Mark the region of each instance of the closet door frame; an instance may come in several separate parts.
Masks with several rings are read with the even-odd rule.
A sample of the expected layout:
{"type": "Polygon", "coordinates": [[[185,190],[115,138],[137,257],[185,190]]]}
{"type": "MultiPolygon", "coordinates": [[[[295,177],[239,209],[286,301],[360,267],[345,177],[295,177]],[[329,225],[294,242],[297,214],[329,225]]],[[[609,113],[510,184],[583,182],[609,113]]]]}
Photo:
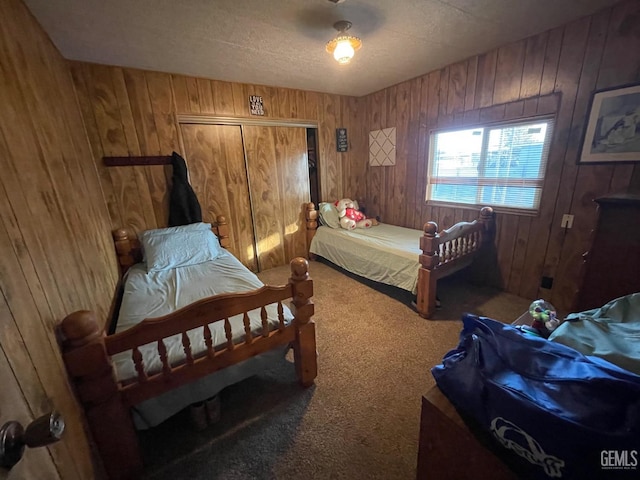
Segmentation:
{"type": "Polygon", "coordinates": [[[206,124],[229,125],[252,125],[273,126],[314,128],[318,128],[318,122],[310,120],[267,119],[240,117],[216,116],[199,114],[177,114],[177,124],[206,124]]]}
{"type": "MultiPolygon", "coordinates": [[[[318,122],[309,120],[264,119],[258,118],[235,117],[191,114],[177,114],[176,119],[177,129],[179,133],[179,140],[182,151],[186,153],[184,142],[182,135],[181,125],[191,124],[202,125],[218,125],[239,126],[241,130],[245,167],[248,176],[249,174],[249,167],[247,153],[245,146],[245,137],[244,126],[286,127],[312,128],[318,129],[318,122]]],[[[256,227],[253,211],[254,199],[252,195],[251,188],[249,188],[248,192],[251,209],[255,259],[258,271],[262,270],[262,266],[260,260],[260,251],[258,247],[259,236],[256,227]]],[[[233,225],[234,218],[229,218],[233,225]]],[[[246,178],[250,183],[250,178],[246,178]]]]}

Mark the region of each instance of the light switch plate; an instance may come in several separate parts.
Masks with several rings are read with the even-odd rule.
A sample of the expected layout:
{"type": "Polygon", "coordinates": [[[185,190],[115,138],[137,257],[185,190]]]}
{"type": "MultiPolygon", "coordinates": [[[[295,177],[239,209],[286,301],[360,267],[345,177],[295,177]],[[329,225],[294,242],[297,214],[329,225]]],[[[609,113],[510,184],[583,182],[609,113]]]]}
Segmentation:
{"type": "Polygon", "coordinates": [[[566,228],[568,229],[572,228],[574,217],[574,215],[570,214],[564,214],[562,218],[561,225],[562,228],[566,228]]]}

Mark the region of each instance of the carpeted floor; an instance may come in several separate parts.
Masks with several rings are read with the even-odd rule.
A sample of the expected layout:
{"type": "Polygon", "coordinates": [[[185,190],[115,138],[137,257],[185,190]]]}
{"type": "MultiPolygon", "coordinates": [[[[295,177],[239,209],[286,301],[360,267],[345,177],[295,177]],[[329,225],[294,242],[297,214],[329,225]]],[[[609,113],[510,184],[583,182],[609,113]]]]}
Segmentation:
{"type": "MultiPolygon", "coordinates": [[[[420,318],[409,306],[410,298],[391,289],[376,290],[323,263],[311,262],[310,272],[313,279],[319,372],[314,386],[305,390],[296,383],[293,364],[286,361],[271,370],[226,389],[221,394],[223,415],[219,422],[200,432],[192,429],[185,411],[159,426],[140,435],[146,467],[144,478],[148,480],[181,479],[306,479],[415,479],[421,397],[434,383],[430,370],[456,343],[461,326],[460,315],[467,311],[510,323],[529,306],[530,300],[482,287],[472,286],[456,277],[442,280],[438,291],[443,306],[432,321],[420,318]]],[[[259,274],[264,283],[281,284],[286,282],[290,271],[288,265],[259,274]]]]}

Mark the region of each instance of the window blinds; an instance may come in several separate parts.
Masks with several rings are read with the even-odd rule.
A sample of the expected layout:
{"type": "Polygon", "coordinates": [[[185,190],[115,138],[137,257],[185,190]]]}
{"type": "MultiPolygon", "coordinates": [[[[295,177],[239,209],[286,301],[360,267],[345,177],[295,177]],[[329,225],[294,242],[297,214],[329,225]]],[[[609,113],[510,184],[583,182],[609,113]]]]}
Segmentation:
{"type": "Polygon", "coordinates": [[[427,200],[455,203],[500,206],[513,209],[538,210],[542,191],[554,121],[550,118],[538,118],[525,121],[450,131],[432,133],[430,145],[430,163],[427,193],[427,200]]]}

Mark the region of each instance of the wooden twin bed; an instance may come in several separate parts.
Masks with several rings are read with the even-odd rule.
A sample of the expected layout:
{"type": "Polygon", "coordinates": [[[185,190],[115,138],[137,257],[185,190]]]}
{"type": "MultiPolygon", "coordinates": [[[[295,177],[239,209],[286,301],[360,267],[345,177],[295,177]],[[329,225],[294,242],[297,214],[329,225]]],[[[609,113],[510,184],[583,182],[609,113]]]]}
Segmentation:
{"type": "MultiPolygon", "coordinates": [[[[190,385],[215,379],[218,372],[224,370],[227,377],[232,369],[277,350],[285,351],[289,346],[293,346],[296,375],[304,387],[312,385],[317,373],[314,313],[312,300],[313,284],[308,274],[308,263],[303,257],[291,260],[291,276],[285,286],[266,286],[237,293],[225,293],[201,299],[159,318],[147,318],[112,335],[107,335],[108,325],[90,311],[78,311],[67,316],[59,325],[64,360],[70,379],[85,413],[92,436],[109,478],[114,479],[137,478],[142,469],[142,462],[132,412],[140,405],[180,391],[190,385]],[[133,373],[128,377],[121,372],[124,361],[133,373]],[[289,299],[291,303],[289,308],[282,303],[289,299]]],[[[124,283],[132,282],[142,257],[140,242],[127,230],[118,230],[113,233],[122,273],[129,272],[124,283]]],[[[224,217],[218,217],[218,223],[212,227],[224,248],[228,240],[228,226],[224,217]]],[[[239,261],[225,251],[217,261],[225,263],[224,271],[239,261]]],[[[134,303],[125,287],[118,304],[134,303]]],[[[152,301],[157,300],[148,290],[143,293],[152,301]]],[[[219,279],[211,276],[210,281],[214,285],[219,279]]],[[[245,370],[239,378],[248,376],[245,370]]],[[[147,272],[143,271],[137,276],[145,276],[147,272]]],[[[183,402],[191,402],[192,398],[188,397],[183,402]]]]}
{"type": "Polygon", "coordinates": [[[310,257],[320,256],[350,272],[369,279],[404,289],[416,295],[416,309],[423,318],[432,318],[436,307],[436,289],[438,280],[471,265],[474,260],[487,255],[487,250],[493,242],[495,231],[494,213],[492,207],[484,207],[480,210],[478,219],[471,222],[460,222],[445,230],[438,232],[438,225],[432,221],[426,222],[422,231],[384,224],[365,229],[348,230],[326,226],[318,226],[319,214],[313,203],[308,203],[306,216],[310,257]]]}

